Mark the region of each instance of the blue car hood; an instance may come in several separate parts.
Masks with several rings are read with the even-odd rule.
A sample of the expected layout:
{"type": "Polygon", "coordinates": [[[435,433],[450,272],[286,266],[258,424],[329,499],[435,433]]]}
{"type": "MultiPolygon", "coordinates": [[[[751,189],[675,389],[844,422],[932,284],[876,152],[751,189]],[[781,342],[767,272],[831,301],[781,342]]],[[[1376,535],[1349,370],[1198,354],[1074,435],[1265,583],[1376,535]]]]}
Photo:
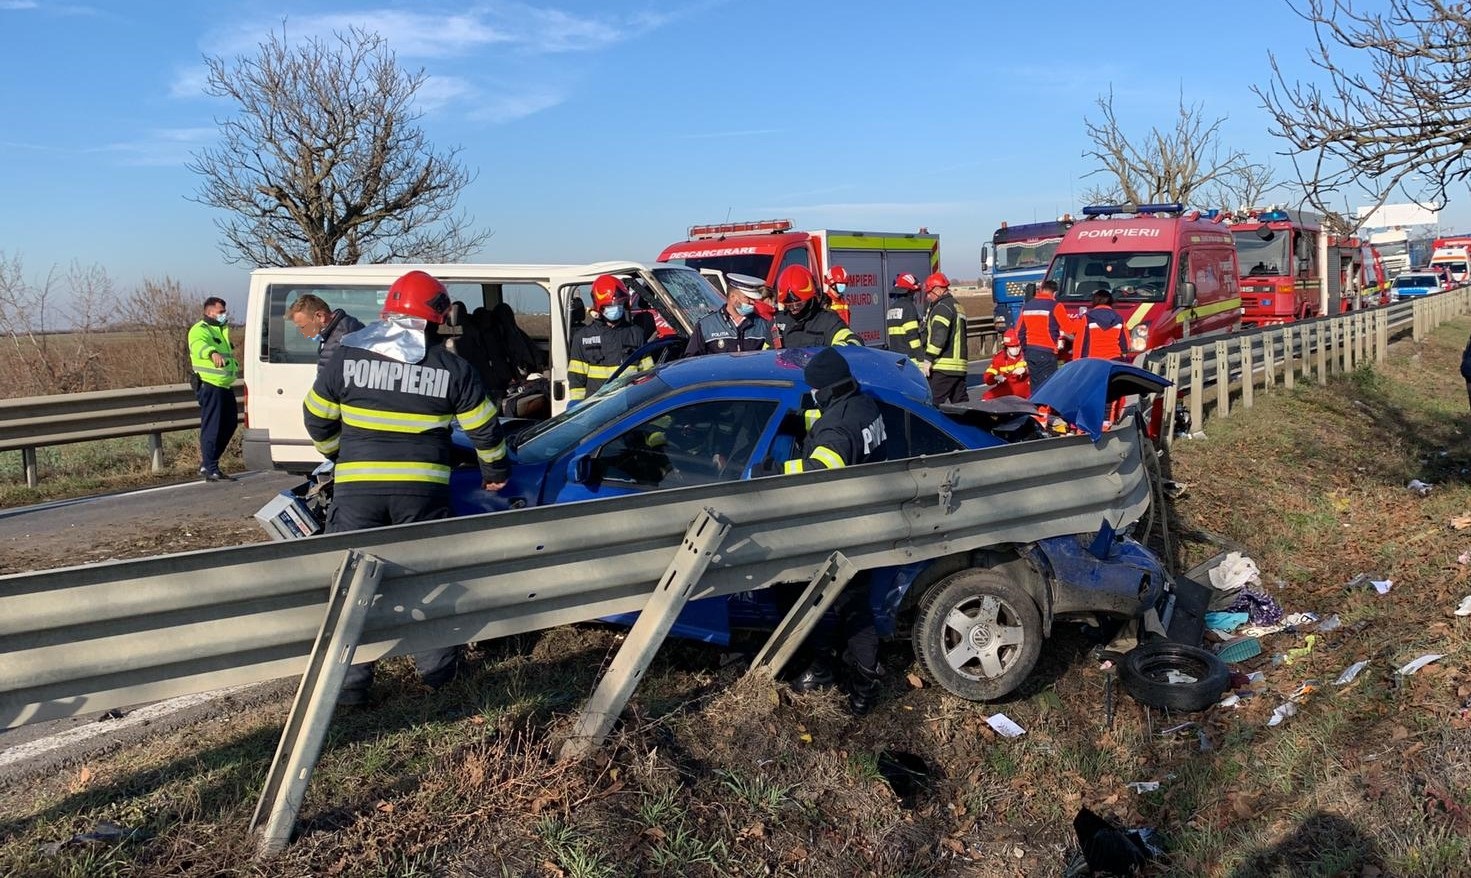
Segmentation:
{"type": "Polygon", "coordinates": [[[1085,432],[1096,441],[1101,437],[1110,402],[1120,397],[1135,394],[1160,392],[1172,383],[1153,373],[1122,362],[1092,358],[1086,358],[1064,364],[1031,398],[1031,403],[1047,406],[1057,415],[1085,432]]]}

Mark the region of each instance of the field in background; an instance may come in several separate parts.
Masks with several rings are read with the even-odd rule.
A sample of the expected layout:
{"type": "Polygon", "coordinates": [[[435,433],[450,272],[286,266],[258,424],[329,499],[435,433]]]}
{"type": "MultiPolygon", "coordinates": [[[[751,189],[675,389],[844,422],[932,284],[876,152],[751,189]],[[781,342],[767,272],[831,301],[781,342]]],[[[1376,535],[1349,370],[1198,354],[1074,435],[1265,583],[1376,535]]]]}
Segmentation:
{"type": "Polygon", "coordinates": [[[715,647],[672,642],[645,676],[616,739],[590,764],[557,765],[555,741],[624,636],[616,629],[588,624],[480,645],[464,677],[436,695],[423,690],[402,660],[387,662],[377,690],[382,703],[336,717],[292,847],[273,864],[251,864],[247,823],[289,704],[222,708],[212,721],[5,789],[0,796],[0,874],[21,876],[290,875],[458,876],[779,875],[1059,875],[1072,845],[1071,819],[1080,804],[1163,833],[1171,858],[1149,874],[1188,876],[1435,876],[1467,874],[1471,829],[1471,621],[1451,614],[1471,585],[1471,534],[1449,523],[1471,510],[1471,447],[1457,360],[1471,322],[1463,318],[1439,329],[1425,343],[1400,342],[1382,368],[1366,367],[1329,385],[1258,395],[1256,407],[1209,423],[1206,438],[1177,443],[1170,468],[1190,489],[1175,506],[1189,562],[1234,542],[1259,561],[1266,586],[1287,611],[1339,616],[1337,629],[1270,634],[1263,654],[1237,669],[1262,673],[1238,706],[1182,715],[1146,709],[1119,693],[1111,724],[1104,711],[1104,678],[1076,625],[1060,626],[1032,680],[1001,704],[974,705],[921,686],[905,644],[887,646],[884,701],[870,718],[849,719],[835,693],[795,696],[783,686],[738,683],[742,664],[715,647]],[[39,846],[92,830],[100,819],[139,831],[135,841],[43,852],[39,846]],[[1001,711],[1027,730],[1019,739],[999,739],[984,720],[1001,711]],[[1393,669],[1431,651],[1445,657],[1408,678],[1393,669]],[[1350,686],[1332,685],[1345,666],[1366,658],[1371,664],[1350,686]],[[1394,580],[1388,594],[1348,582],[1365,573],[1394,580]],[[1303,692],[1291,717],[1269,728],[1274,709],[1303,692]],[[1424,499],[1404,488],[1411,477],[1436,485],[1424,499]],[[895,766],[918,759],[925,767],[917,779],[895,766]]]}

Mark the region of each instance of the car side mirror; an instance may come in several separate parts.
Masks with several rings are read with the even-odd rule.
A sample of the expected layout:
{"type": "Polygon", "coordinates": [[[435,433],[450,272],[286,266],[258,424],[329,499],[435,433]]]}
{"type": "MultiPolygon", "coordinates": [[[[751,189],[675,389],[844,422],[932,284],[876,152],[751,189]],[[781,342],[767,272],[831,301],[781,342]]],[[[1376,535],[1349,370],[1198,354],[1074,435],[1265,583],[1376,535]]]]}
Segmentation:
{"type": "Polygon", "coordinates": [[[1195,306],[1197,294],[1196,285],[1192,282],[1186,281],[1181,284],[1177,294],[1177,307],[1184,308],[1190,308],[1195,306]]]}
{"type": "Polygon", "coordinates": [[[1275,231],[1267,226],[1264,225],[1259,227],[1256,231],[1257,236],[1264,241],[1270,241],[1274,239],[1275,235],[1275,231]]]}
{"type": "Polygon", "coordinates": [[[568,466],[568,476],[571,481],[581,484],[593,484],[600,480],[601,470],[599,459],[590,454],[578,454],[571,459],[568,466]]]}

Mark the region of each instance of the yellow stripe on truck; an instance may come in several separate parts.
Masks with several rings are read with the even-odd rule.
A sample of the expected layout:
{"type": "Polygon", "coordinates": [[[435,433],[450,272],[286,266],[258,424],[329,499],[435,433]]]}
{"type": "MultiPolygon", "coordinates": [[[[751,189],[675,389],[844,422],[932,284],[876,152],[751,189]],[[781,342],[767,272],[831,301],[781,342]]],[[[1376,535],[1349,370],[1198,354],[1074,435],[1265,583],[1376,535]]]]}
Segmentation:
{"type": "Polygon", "coordinates": [[[1131,331],[1142,322],[1144,317],[1151,311],[1155,303],[1142,303],[1126,321],[1125,326],[1128,331],[1131,331]]]}
{"type": "Polygon", "coordinates": [[[937,239],[933,237],[898,237],[836,235],[828,237],[828,249],[891,250],[932,250],[935,246],[937,239]]]}
{"type": "Polygon", "coordinates": [[[1212,316],[1227,311],[1241,308],[1242,304],[1240,297],[1208,305],[1184,310],[1177,315],[1176,322],[1180,324],[1187,323],[1191,318],[1197,319],[1212,316]]]}

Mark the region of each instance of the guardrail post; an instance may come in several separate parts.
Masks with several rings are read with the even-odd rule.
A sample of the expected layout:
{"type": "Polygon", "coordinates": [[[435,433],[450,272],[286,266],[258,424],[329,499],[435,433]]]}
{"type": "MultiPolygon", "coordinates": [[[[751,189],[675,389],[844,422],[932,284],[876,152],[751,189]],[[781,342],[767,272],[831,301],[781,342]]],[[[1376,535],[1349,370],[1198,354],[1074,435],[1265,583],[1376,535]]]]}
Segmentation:
{"type": "Polygon", "coordinates": [[[164,472],[164,450],[163,435],[160,433],[152,433],[148,436],[151,460],[151,471],[155,474],[164,472]]]}
{"type": "Polygon", "coordinates": [[[1295,386],[1295,371],[1297,367],[1296,354],[1296,331],[1291,325],[1283,327],[1283,384],[1285,389],[1291,391],[1295,386]]]}
{"type": "Polygon", "coordinates": [[[1340,320],[1342,335],[1340,353],[1342,372],[1347,373],[1351,372],[1354,364],[1353,349],[1355,342],[1355,321],[1351,317],[1340,320]]]}
{"type": "Polygon", "coordinates": [[[36,450],[34,447],[21,448],[23,470],[27,487],[33,489],[38,487],[39,481],[39,475],[36,450]]]}
{"type": "Polygon", "coordinates": [[[1190,402],[1191,427],[1192,431],[1200,431],[1203,427],[1204,359],[1204,349],[1198,346],[1191,348],[1190,377],[1191,381],[1190,402]]]}
{"type": "Polygon", "coordinates": [[[834,551],[818,571],[758,653],[747,672],[747,676],[763,673],[772,678],[778,675],[849,582],[860,571],[839,551],[834,551]]]}
{"type": "Polygon", "coordinates": [[[1242,371],[1242,397],[1241,402],[1243,408],[1251,408],[1254,403],[1254,390],[1255,372],[1252,354],[1253,338],[1245,337],[1240,340],[1241,367],[1242,371]]]}
{"type": "Polygon", "coordinates": [[[1173,446],[1175,430],[1175,411],[1178,404],[1180,373],[1180,355],[1177,350],[1166,354],[1163,376],[1171,383],[1164,390],[1162,408],[1161,440],[1167,449],[1173,446]]]}
{"type": "Polygon", "coordinates": [[[1225,340],[1217,340],[1214,346],[1215,360],[1215,381],[1217,394],[1217,416],[1222,417],[1228,416],[1230,412],[1230,372],[1229,351],[1225,340]]]}
{"type": "Polygon", "coordinates": [[[1314,337],[1314,358],[1316,365],[1316,380],[1320,383],[1326,383],[1328,379],[1328,345],[1331,340],[1331,326],[1320,324],[1315,328],[1314,337]]]}
{"type": "Polygon", "coordinates": [[[708,507],[693,520],[665,573],[583,710],[576,727],[559,751],[562,760],[581,758],[600,745],[613,726],[713,556],[731,529],[731,524],[708,507]]]}
{"type": "Polygon", "coordinates": [[[1267,332],[1262,335],[1263,347],[1263,361],[1264,381],[1263,386],[1264,392],[1275,386],[1276,381],[1275,370],[1275,332],[1267,332]]]}
{"type": "Polygon", "coordinates": [[[312,773],[321,750],[346,672],[352,661],[367,615],[378,589],[384,565],[379,557],[349,549],[333,580],[326,613],[304,674],[249,829],[262,831],[257,842],[257,857],[264,858],[281,852],[288,843],[312,773]]]}
{"type": "Polygon", "coordinates": [[[1387,310],[1380,309],[1375,312],[1376,322],[1377,349],[1375,354],[1376,362],[1382,363],[1386,361],[1389,342],[1389,316],[1387,310]]]}
{"type": "Polygon", "coordinates": [[[1415,299],[1412,303],[1412,339],[1417,342],[1423,340],[1425,333],[1424,325],[1425,321],[1425,301],[1422,299],[1415,299]]]}
{"type": "Polygon", "coordinates": [[[1355,336],[1356,340],[1355,353],[1356,365],[1362,365],[1370,356],[1370,342],[1367,337],[1368,323],[1368,315],[1363,312],[1355,312],[1355,336]]]}

